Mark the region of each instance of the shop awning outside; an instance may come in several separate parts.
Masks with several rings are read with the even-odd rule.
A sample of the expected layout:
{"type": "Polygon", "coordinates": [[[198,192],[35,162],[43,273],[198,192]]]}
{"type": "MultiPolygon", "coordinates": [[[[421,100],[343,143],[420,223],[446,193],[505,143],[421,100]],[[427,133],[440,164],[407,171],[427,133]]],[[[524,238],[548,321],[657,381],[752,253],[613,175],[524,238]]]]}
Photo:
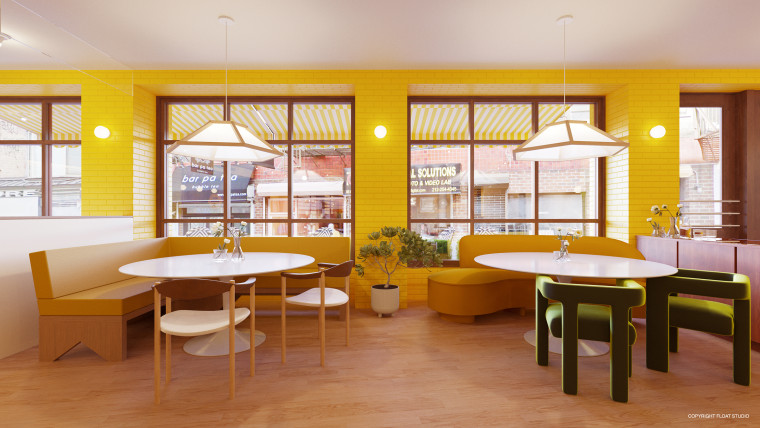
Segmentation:
{"type": "MultiPolygon", "coordinates": [[[[52,137],[53,140],[81,140],[81,106],[78,104],[55,104],[53,113],[54,123],[52,137]]],[[[41,125],[42,121],[40,104],[2,104],[0,107],[0,120],[6,121],[35,135],[39,138],[41,132],[41,125]]]]}

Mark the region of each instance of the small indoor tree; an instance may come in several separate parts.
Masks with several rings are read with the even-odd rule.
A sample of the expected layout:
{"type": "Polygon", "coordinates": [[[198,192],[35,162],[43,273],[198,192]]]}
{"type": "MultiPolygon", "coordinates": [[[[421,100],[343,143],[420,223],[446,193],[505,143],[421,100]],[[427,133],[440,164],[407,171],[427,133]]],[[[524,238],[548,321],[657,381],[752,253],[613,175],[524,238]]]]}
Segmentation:
{"type": "Polygon", "coordinates": [[[380,231],[370,233],[368,237],[372,242],[363,246],[359,250],[358,258],[362,263],[355,266],[358,276],[363,277],[366,268],[376,267],[386,274],[386,281],[383,288],[391,288],[391,279],[393,274],[399,266],[412,267],[421,267],[442,266],[441,256],[437,251],[435,243],[427,241],[414,231],[401,227],[382,227],[380,231]]]}

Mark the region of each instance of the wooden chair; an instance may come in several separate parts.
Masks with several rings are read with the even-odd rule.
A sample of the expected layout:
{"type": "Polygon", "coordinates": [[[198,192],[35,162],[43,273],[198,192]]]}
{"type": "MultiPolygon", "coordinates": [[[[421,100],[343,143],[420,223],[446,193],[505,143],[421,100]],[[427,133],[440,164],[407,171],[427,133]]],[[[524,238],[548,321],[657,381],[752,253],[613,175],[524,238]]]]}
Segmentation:
{"type": "Polygon", "coordinates": [[[355,261],[351,260],[340,264],[318,263],[319,271],[311,273],[297,273],[281,272],[281,296],[282,300],[281,307],[282,343],[281,347],[282,363],[286,363],[286,303],[303,306],[319,308],[320,365],[325,367],[325,308],[346,305],[346,346],[349,346],[350,315],[349,278],[355,261]],[[319,279],[319,287],[313,288],[290,298],[286,296],[288,278],[293,279],[319,279]],[[345,292],[331,287],[325,287],[325,277],[345,277],[345,292]]]}
{"type": "MultiPolygon", "coordinates": [[[[250,308],[235,308],[235,281],[226,282],[198,279],[179,279],[158,282],[153,286],[154,294],[154,350],[154,386],[155,402],[160,404],[161,350],[161,332],[166,333],[166,384],[171,380],[171,336],[198,336],[217,332],[225,329],[229,329],[229,391],[230,399],[234,398],[235,382],[235,326],[251,315],[251,338],[253,344],[253,338],[255,310],[254,299],[250,299],[250,308]],[[229,309],[210,311],[180,310],[171,312],[172,300],[189,300],[209,298],[229,292],[229,309]],[[161,296],[165,297],[166,314],[160,316],[161,296]]],[[[251,376],[254,371],[254,346],[251,346],[251,376]]]]}
{"type": "Polygon", "coordinates": [[[751,291],[749,278],[741,274],[685,269],[679,269],[675,276],[647,279],[647,331],[646,362],[649,369],[665,372],[669,371],[669,352],[678,352],[678,329],[683,328],[722,335],[733,336],[733,381],[740,385],[749,386],[751,374],[751,291]],[[677,295],[681,294],[731,299],[733,305],[677,295]]]}
{"type": "Polygon", "coordinates": [[[538,364],[544,366],[548,365],[548,334],[562,338],[562,390],[567,394],[577,395],[578,383],[578,339],[592,340],[610,342],[610,354],[611,396],[614,401],[628,402],[628,378],[631,374],[631,358],[632,346],[636,338],[635,328],[630,322],[631,308],[643,305],[645,301],[644,288],[633,280],[618,280],[618,286],[555,283],[547,276],[538,275],[536,281],[536,359],[538,364]],[[548,298],[560,302],[550,304],[548,298]]]}

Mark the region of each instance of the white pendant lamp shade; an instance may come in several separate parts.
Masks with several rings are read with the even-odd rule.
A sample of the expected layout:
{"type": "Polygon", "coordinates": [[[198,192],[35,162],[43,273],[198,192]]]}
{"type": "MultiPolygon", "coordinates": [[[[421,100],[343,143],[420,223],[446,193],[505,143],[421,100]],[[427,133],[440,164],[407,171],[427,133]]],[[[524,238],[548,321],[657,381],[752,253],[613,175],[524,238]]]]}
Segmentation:
{"type": "Polygon", "coordinates": [[[581,120],[562,120],[547,125],[513,151],[516,160],[533,161],[562,161],[611,156],[628,147],[628,143],[605,132],[581,120]]]}
{"type": "Polygon", "coordinates": [[[171,145],[167,152],[176,155],[181,155],[217,161],[242,161],[263,162],[281,156],[283,154],[265,141],[263,141],[254,135],[247,126],[236,122],[212,120],[208,122],[200,128],[187,136],[171,145]]]}

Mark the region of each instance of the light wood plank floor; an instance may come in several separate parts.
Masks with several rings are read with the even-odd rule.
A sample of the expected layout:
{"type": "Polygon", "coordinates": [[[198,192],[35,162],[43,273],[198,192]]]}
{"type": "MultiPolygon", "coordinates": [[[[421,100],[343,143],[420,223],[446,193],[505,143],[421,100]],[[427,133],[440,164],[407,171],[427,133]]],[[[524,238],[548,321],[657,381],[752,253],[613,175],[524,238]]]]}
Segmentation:
{"type": "Polygon", "coordinates": [[[16,427],[59,426],[65,427],[228,426],[282,426],[286,427],[529,426],[703,426],[760,424],[760,355],[753,350],[753,387],[736,386],[731,379],[731,343],[709,335],[684,331],[681,336],[682,352],[671,356],[671,373],[665,374],[644,368],[644,326],[639,325],[640,336],[634,350],[634,375],[630,383],[630,403],[620,405],[609,398],[609,356],[580,359],[579,395],[570,397],[561,392],[560,355],[551,354],[549,367],[538,367],[534,360],[534,349],[522,340],[523,333],[532,327],[532,313],[524,317],[509,311],[482,317],[473,326],[442,321],[424,305],[417,304],[389,318],[379,319],[367,310],[352,310],[352,345],[346,349],[343,340],[343,324],[334,317],[328,319],[327,368],[320,368],[316,317],[289,316],[289,363],[280,365],[279,317],[257,316],[257,327],[269,334],[266,342],[258,348],[256,377],[249,377],[247,352],[238,354],[237,398],[227,400],[227,363],[225,357],[193,357],[181,351],[182,338],[174,339],[174,379],[162,393],[162,405],[153,405],[151,319],[146,317],[130,324],[129,359],[120,363],[107,363],[81,345],[55,363],[39,363],[35,347],[0,361],[0,426],[16,427]],[[693,420],[691,414],[749,414],[749,419],[725,419],[693,420]]]}

